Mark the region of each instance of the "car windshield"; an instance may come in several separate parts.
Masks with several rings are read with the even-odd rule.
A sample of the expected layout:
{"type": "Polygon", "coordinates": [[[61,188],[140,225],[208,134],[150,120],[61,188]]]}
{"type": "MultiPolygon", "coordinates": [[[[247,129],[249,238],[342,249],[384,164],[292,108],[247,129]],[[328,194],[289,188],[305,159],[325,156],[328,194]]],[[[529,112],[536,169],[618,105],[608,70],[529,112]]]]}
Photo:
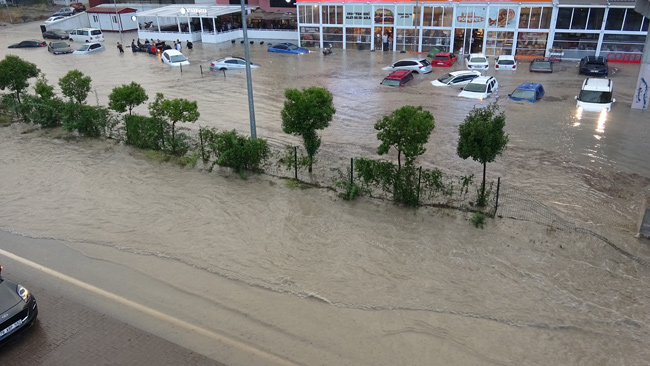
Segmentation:
{"type": "Polygon", "coordinates": [[[551,68],[551,62],[543,61],[537,61],[532,63],[532,69],[541,70],[550,70],[551,68]]]}
{"type": "Polygon", "coordinates": [[[449,60],[449,57],[445,56],[436,56],[432,59],[435,60],[444,61],[449,60]]]}
{"type": "Polygon", "coordinates": [[[486,58],[482,57],[472,57],[470,60],[470,62],[475,63],[485,63],[487,62],[486,58]]]}
{"type": "Polygon", "coordinates": [[[382,85],[394,86],[398,86],[400,85],[400,81],[396,79],[389,79],[387,78],[382,81],[382,85]]]}
{"type": "Polygon", "coordinates": [[[444,84],[446,84],[454,78],[455,77],[451,74],[447,74],[438,79],[438,81],[444,84]]]}
{"type": "Polygon", "coordinates": [[[603,62],[594,61],[592,62],[587,62],[586,65],[588,67],[603,67],[605,66],[603,62]]]}
{"type": "Polygon", "coordinates": [[[578,98],[580,101],[590,103],[610,103],[612,100],[612,92],[582,90],[578,98]]]}
{"type": "Polygon", "coordinates": [[[511,97],[519,99],[535,100],[535,92],[534,90],[516,89],[511,95],[511,97]]]}
{"type": "Polygon", "coordinates": [[[79,47],[77,51],[87,51],[89,49],[89,45],[83,45],[79,47]]]}
{"type": "Polygon", "coordinates": [[[292,50],[295,50],[299,48],[299,47],[293,44],[289,45],[287,47],[292,50]]]}
{"type": "Polygon", "coordinates": [[[430,65],[429,61],[425,59],[423,59],[419,61],[422,65],[426,67],[430,65]]]}
{"type": "Polygon", "coordinates": [[[68,47],[68,44],[64,42],[55,42],[57,43],[53,43],[52,46],[54,48],[63,48],[68,47]]]}
{"type": "Polygon", "coordinates": [[[178,62],[182,62],[187,61],[187,58],[185,56],[181,55],[173,55],[170,57],[170,61],[173,63],[178,62]]]}
{"type": "Polygon", "coordinates": [[[487,87],[487,84],[470,83],[465,86],[464,91],[471,92],[483,93],[486,91],[487,87]]]}

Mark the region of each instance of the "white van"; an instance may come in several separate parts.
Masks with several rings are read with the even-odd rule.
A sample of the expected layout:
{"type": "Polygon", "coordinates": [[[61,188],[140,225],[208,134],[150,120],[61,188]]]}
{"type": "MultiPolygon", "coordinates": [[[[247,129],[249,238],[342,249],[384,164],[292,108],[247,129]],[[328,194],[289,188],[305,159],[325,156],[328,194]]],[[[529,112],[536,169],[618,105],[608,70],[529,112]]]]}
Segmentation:
{"type": "Polygon", "coordinates": [[[611,110],[612,104],[616,101],[613,97],[613,84],[611,79],[605,79],[587,78],[583,83],[582,88],[579,95],[574,98],[578,101],[576,107],[585,111],[592,112],[600,112],[604,110],[608,112],[611,110]]]}
{"type": "Polygon", "coordinates": [[[79,42],[103,42],[104,38],[103,34],[101,30],[97,28],[80,28],[74,30],[69,33],[69,40],[79,42]]]}

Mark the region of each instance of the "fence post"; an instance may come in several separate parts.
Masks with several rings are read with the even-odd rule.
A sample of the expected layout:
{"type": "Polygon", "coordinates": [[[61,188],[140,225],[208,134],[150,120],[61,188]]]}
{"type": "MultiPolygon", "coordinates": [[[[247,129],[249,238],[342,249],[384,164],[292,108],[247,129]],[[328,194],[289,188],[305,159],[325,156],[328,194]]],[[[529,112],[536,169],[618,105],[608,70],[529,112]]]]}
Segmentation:
{"type": "Polygon", "coordinates": [[[200,67],[200,71],[201,75],[203,75],[202,66],[203,65],[199,65],[200,67]]]}
{"type": "Polygon", "coordinates": [[[182,67],[182,65],[178,65],[180,66],[180,72],[182,73],[183,72],[182,67]]]}
{"type": "Polygon", "coordinates": [[[297,146],[294,146],[294,176],[295,180],[298,180],[297,173],[297,146]]]}
{"type": "Polygon", "coordinates": [[[204,146],[202,132],[202,128],[199,129],[199,133],[201,148],[201,152],[202,158],[204,162],[206,161],[205,156],[204,150],[204,146]]]}
{"type": "Polygon", "coordinates": [[[419,170],[418,180],[417,193],[417,201],[419,205],[420,197],[420,192],[421,180],[422,168],[420,165],[419,170]]]}
{"type": "Polygon", "coordinates": [[[498,177],[497,187],[496,194],[495,211],[494,215],[496,216],[497,211],[498,207],[499,196],[500,186],[500,177],[498,177]]]}
{"type": "Polygon", "coordinates": [[[350,185],[354,184],[353,183],[353,166],[354,166],[353,162],[353,158],[349,159],[351,160],[350,173],[350,185]]]}

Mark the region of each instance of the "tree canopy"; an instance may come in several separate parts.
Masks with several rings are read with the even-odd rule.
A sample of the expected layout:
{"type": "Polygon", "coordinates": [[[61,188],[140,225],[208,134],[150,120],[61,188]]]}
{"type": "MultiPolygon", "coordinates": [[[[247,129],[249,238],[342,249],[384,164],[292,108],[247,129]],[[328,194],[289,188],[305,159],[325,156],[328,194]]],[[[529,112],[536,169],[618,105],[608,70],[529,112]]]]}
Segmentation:
{"type": "Polygon", "coordinates": [[[71,100],[79,104],[83,104],[87,97],[91,89],[91,78],[85,75],[77,69],[69,71],[63,78],[59,79],[59,85],[61,88],[63,94],[71,100]]]}
{"type": "Polygon", "coordinates": [[[0,89],[3,90],[6,88],[14,92],[18,103],[21,103],[20,96],[29,85],[28,80],[38,76],[40,72],[36,65],[30,62],[22,60],[20,57],[13,55],[7,55],[4,59],[0,61],[0,89]]]}
{"type": "Polygon", "coordinates": [[[125,84],[119,87],[114,88],[109,96],[109,108],[110,108],[118,112],[125,112],[127,108],[130,116],[132,113],[132,109],[148,100],[148,96],[142,86],[134,81],[129,84],[125,84]]]}
{"type": "Polygon", "coordinates": [[[428,141],[429,137],[435,126],[434,117],[429,111],[425,111],[422,107],[404,106],[385,116],[376,123],[374,127],[378,131],[377,138],[382,142],[378,149],[378,154],[381,155],[388,153],[391,147],[396,149],[398,153],[398,169],[401,169],[401,156],[403,153],[407,164],[413,163],[417,156],[421,155],[427,150],[423,147],[428,141]]]}
{"type": "Polygon", "coordinates": [[[192,102],[182,98],[169,100],[164,98],[163,93],[157,93],[154,102],[150,103],[149,106],[150,113],[152,117],[168,123],[171,128],[171,133],[172,153],[176,153],[179,141],[176,139],[175,126],[176,122],[193,123],[200,117],[196,100],[192,102]]]}
{"type": "Polygon", "coordinates": [[[459,127],[459,138],[457,150],[458,156],[464,159],[471,157],[473,160],[483,164],[483,177],[481,189],[481,197],[485,200],[486,164],[495,160],[497,156],[501,154],[509,141],[508,135],[504,133],[505,121],[505,115],[503,112],[499,113],[499,108],[495,101],[484,108],[473,108],[466,117],[464,121],[459,127]]]}
{"type": "Polygon", "coordinates": [[[316,131],[324,129],[329,126],[331,120],[336,111],[333,105],[333,96],[326,88],[312,87],[301,90],[293,89],[286,89],[285,94],[286,99],[281,113],[282,121],[282,128],[285,133],[302,137],[305,149],[307,153],[309,164],[308,168],[311,173],[314,158],[321,144],[321,140],[316,131]]]}

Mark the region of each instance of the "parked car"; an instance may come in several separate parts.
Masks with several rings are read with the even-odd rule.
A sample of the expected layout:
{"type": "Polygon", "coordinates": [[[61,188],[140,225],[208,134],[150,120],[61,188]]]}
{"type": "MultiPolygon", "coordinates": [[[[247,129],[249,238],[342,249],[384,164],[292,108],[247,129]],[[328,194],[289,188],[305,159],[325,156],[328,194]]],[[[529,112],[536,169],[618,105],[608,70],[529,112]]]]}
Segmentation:
{"type": "Polygon", "coordinates": [[[94,42],[90,43],[82,44],[78,49],[73,52],[73,54],[85,54],[97,52],[106,50],[102,43],[98,42],[94,42]]]}
{"type": "Polygon", "coordinates": [[[37,318],[38,314],[38,307],[34,297],[25,287],[1,276],[3,266],[0,267],[0,343],[2,343],[11,336],[32,325],[37,318]]]}
{"type": "Polygon", "coordinates": [[[498,55],[495,61],[495,69],[498,70],[510,70],[514,71],[517,67],[517,63],[515,57],[511,55],[498,55]]]}
{"type": "Polygon", "coordinates": [[[521,101],[525,100],[529,102],[535,102],[544,96],[545,92],[543,86],[538,83],[524,83],[519,86],[510,94],[508,94],[509,99],[517,101],[521,101]]]}
{"type": "Polygon", "coordinates": [[[530,72],[541,73],[552,73],[553,71],[553,63],[554,62],[549,59],[545,58],[535,58],[531,63],[529,69],[530,72]]]}
{"type": "Polygon", "coordinates": [[[69,39],[69,35],[66,31],[59,29],[53,29],[51,30],[47,30],[42,33],[44,39],[69,39]]]}
{"type": "Polygon", "coordinates": [[[24,48],[39,47],[43,47],[48,45],[45,41],[33,40],[26,40],[15,44],[8,46],[8,48],[24,48]]]}
{"type": "Polygon", "coordinates": [[[579,95],[574,98],[577,100],[576,108],[590,112],[610,111],[613,103],[616,101],[613,97],[613,84],[611,79],[604,79],[588,78],[582,82],[583,84],[579,95]]]}
{"type": "Polygon", "coordinates": [[[429,73],[432,71],[432,67],[428,60],[424,58],[408,58],[397,61],[389,66],[383,68],[383,70],[391,71],[400,70],[409,70],[420,74],[429,73]]]}
{"type": "MultiPolygon", "coordinates": [[[[212,71],[223,70],[237,70],[246,68],[246,59],[239,57],[227,57],[211,62],[210,68],[212,71]]],[[[251,68],[255,68],[260,67],[252,63],[250,65],[251,68]]]]}
{"type": "Polygon", "coordinates": [[[391,73],[382,80],[381,85],[394,86],[403,86],[410,81],[413,80],[413,72],[410,70],[398,70],[391,73]]]}
{"type": "Polygon", "coordinates": [[[432,66],[441,67],[450,67],[456,62],[457,58],[456,54],[450,53],[436,53],[434,57],[432,59],[431,64],[432,66]]]}
{"type": "Polygon", "coordinates": [[[74,3],[70,3],[70,7],[74,8],[75,9],[75,13],[84,12],[86,9],[85,5],[83,3],[79,2],[72,2],[74,3]]]}
{"type": "Polygon", "coordinates": [[[499,85],[497,81],[494,77],[490,76],[482,76],[476,78],[466,85],[458,96],[468,98],[483,100],[489,96],[498,89],[499,85]]]}
{"type": "Polygon", "coordinates": [[[60,9],[51,16],[62,16],[67,17],[72,15],[75,14],[75,8],[73,7],[65,7],[60,9]]]}
{"type": "Polygon", "coordinates": [[[437,86],[442,86],[463,85],[467,84],[476,78],[481,76],[481,72],[474,70],[468,70],[466,71],[455,71],[447,74],[443,76],[438,79],[431,82],[432,85],[437,86]]]}
{"type": "Polygon", "coordinates": [[[269,46],[267,50],[269,52],[280,53],[303,54],[305,54],[310,52],[308,49],[300,47],[294,44],[290,43],[280,43],[273,45],[269,46]]]}
{"type": "Polygon", "coordinates": [[[468,69],[480,69],[485,70],[489,69],[488,57],[481,53],[474,53],[472,54],[468,54],[465,59],[465,64],[468,69]]]}
{"type": "Polygon", "coordinates": [[[48,25],[49,24],[53,23],[66,18],[65,16],[53,16],[44,21],[44,24],[48,25]]]}
{"type": "Polygon", "coordinates": [[[191,64],[186,57],[180,52],[176,50],[166,50],[162,52],[161,57],[162,62],[172,66],[183,66],[191,64]]]}
{"type": "Polygon", "coordinates": [[[586,56],[581,59],[579,66],[579,73],[585,75],[608,76],[608,62],[606,58],[602,56],[586,56]]]}
{"type": "Polygon", "coordinates": [[[68,43],[64,41],[60,41],[56,42],[50,42],[48,45],[48,52],[50,52],[54,54],[54,55],[63,54],[73,53],[74,51],[68,43]]]}
{"type": "Polygon", "coordinates": [[[104,40],[103,32],[97,28],[79,28],[74,30],[69,34],[69,38],[71,41],[84,42],[103,42],[104,40]]]}

